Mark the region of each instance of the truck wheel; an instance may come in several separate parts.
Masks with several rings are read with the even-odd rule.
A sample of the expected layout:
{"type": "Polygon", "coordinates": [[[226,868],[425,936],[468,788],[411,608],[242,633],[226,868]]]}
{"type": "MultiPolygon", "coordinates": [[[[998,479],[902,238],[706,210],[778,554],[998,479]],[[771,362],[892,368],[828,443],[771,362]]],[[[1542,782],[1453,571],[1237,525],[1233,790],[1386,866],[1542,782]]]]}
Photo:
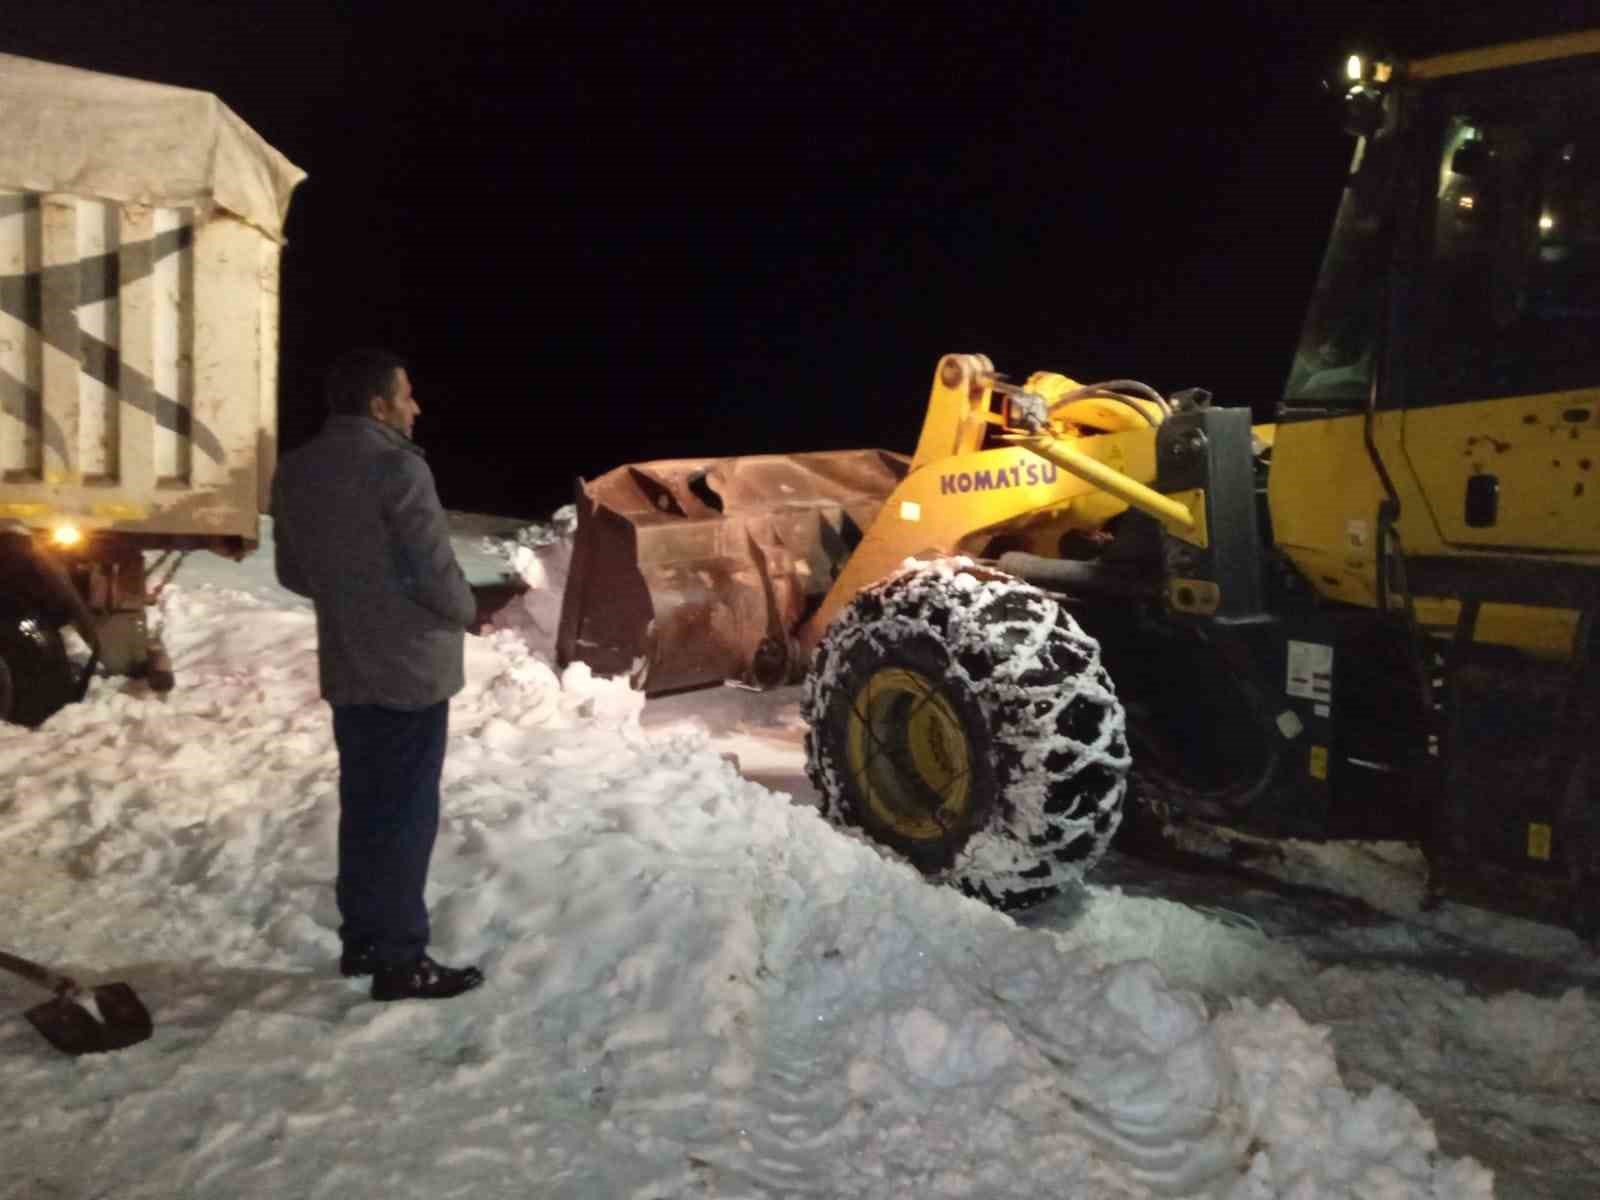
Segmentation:
{"type": "Polygon", "coordinates": [[[1099,648],[1055,597],[1006,575],[960,559],[919,565],[861,593],[831,625],[813,660],[803,693],[808,775],[822,796],[824,816],[837,825],[856,829],[909,861],[931,880],[950,883],[1003,909],[1035,903],[1081,877],[1103,853],[1119,821],[1129,762],[1122,709],[1100,660],[1099,648]]]}
{"type": "Polygon", "coordinates": [[[0,611],[0,661],[3,665],[4,685],[0,687],[0,700],[7,701],[0,711],[0,718],[20,725],[37,726],[76,697],[77,681],[58,629],[30,614],[0,611]]]}

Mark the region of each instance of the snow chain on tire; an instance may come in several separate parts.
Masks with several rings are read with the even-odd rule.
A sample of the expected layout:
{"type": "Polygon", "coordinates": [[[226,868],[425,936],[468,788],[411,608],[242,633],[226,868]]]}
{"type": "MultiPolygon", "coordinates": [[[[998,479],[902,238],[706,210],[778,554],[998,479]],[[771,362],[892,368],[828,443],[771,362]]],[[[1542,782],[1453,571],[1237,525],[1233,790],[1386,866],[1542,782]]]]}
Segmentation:
{"type": "Polygon", "coordinates": [[[1056,597],[1007,575],[955,558],[917,565],[861,593],[830,627],[814,658],[803,692],[808,774],[823,798],[824,814],[837,825],[855,828],[912,863],[931,880],[950,883],[1001,908],[1039,902],[1084,874],[1101,856],[1119,823],[1129,763],[1123,711],[1100,658],[1100,650],[1056,597]]]}

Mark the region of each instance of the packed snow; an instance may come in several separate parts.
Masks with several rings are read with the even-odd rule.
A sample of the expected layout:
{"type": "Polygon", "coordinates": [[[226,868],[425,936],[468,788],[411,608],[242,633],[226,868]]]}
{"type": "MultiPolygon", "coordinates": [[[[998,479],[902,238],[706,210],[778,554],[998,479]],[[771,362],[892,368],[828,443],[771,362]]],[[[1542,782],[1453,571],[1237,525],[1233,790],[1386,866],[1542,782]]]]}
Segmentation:
{"type": "Polygon", "coordinates": [[[240,565],[195,556],[162,595],[159,613],[180,685],[163,698],[126,679],[105,679],[37,731],[0,728],[4,946],[89,982],[129,981],[155,1013],[154,1037],[115,1054],[72,1059],[56,1053],[19,1015],[42,992],[0,973],[0,1197],[707,1197],[1384,1197],[1580,1196],[1600,1170],[1600,1025],[1582,950],[1552,940],[1567,986],[1498,990],[1385,956],[1459,951],[1462,930],[1346,919],[1276,936],[1268,917],[1117,885],[1076,890],[1016,921],[921,877],[818,817],[796,763],[796,699],[721,690],[658,702],[549,658],[570,526],[558,522],[495,544],[463,534],[457,546],[471,574],[514,568],[535,587],[468,644],[468,685],[453,707],[442,825],[429,889],[438,958],[483,964],[487,985],[450,1002],[370,1003],[364,982],[339,978],[333,880],[337,766],[326,707],[317,697],[311,612],[270,580],[270,547],[240,565]]]}

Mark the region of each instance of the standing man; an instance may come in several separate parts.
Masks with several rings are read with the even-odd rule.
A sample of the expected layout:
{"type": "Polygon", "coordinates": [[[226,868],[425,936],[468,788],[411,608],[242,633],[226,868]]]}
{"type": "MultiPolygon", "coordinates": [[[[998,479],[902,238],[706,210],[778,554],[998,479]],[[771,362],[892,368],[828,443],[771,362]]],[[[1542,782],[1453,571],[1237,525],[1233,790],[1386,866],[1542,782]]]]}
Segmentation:
{"type": "Polygon", "coordinates": [[[430,932],[424,890],[440,814],[440,782],[447,741],[449,699],[464,686],[464,633],[476,617],[475,600],[455,559],[431,472],[410,435],[419,410],[404,363],[384,350],[355,350],[336,360],[325,378],[329,416],[319,436],[283,460],[273,483],[277,577],[285,587],[312,600],[316,611],[321,696],[331,705],[340,769],[337,899],[342,921],[341,972],[346,976],[372,975],[373,1000],[451,998],[478,986],[484,978],[476,967],[446,968],[425,954],[430,932]]]}

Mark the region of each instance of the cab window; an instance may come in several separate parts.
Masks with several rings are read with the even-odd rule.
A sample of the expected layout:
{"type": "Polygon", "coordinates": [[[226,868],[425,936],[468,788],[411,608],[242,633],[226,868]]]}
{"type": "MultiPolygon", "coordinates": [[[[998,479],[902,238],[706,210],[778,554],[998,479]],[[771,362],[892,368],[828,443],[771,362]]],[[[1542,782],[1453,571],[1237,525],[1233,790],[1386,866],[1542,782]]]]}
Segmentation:
{"type": "Polygon", "coordinates": [[[1413,406],[1553,391],[1600,384],[1600,118],[1600,103],[1585,92],[1545,73],[1498,81],[1490,92],[1469,93],[1464,82],[1442,90],[1427,110],[1423,144],[1429,154],[1419,275],[1411,309],[1417,316],[1416,340],[1405,353],[1407,403],[1413,406]]]}
{"type": "Polygon", "coordinates": [[[1390,257],[1392,218],[1391,190],[1396,137],[1386,129],[1358,144],[1285,389],[1285,407],[1318,410],[1363,408],[1367,402],[1374,375],[1390,257]]]}

